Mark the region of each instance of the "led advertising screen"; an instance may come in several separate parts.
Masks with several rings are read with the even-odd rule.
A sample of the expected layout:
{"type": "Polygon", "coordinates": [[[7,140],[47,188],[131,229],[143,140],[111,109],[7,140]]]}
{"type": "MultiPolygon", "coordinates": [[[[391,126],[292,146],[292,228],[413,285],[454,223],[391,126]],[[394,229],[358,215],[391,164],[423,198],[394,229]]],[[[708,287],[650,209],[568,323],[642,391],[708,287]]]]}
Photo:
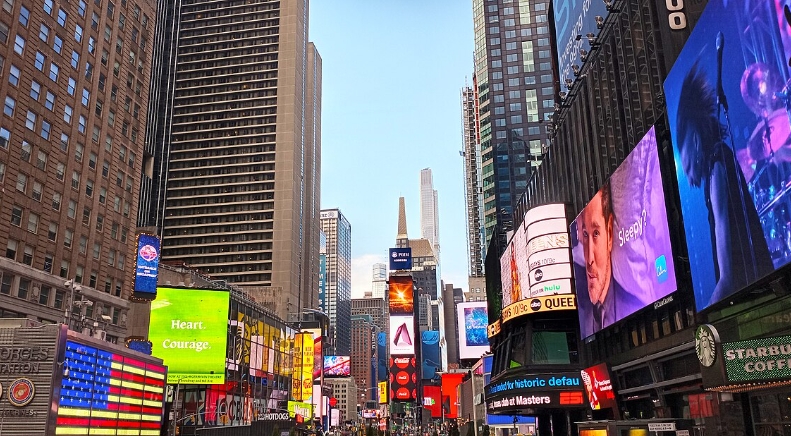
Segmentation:
{"type": "Polygon", "coordinates": [[[653,126],[573,222],[570,229],[575,272],[578,310],[582,337],[587,337],[677,290],[655,132],[653,126]]]}
{"type": "Polygon", "coordinates": [[[414,314],[413,281],[411,276],[389,276],[389,311],[391,315],[397,314],[410,315],[414,314]]]}
{"type": "Polygon", "coordinates": [[[378,404],[386,404],[388,401],[388,381],[380,381],[377,383],[378,395],[378,404]]]}
{"type": "Polygon", "coordinates": [[[441,388],[442,398],[442,406],[445,410],[445,418],[452,419],[458,418],[458,410],[459,406],[458,401],[458,392],[457,388],[464,378],[464,373],[444,373],[442,376],[441,388]]]}
{"type": "Polygon", "coordinates": [[[791,47],[791,28],[785,20],[782,5],[787,2],[755,0],[727,3],[718,0],[709,2],[664,83],[680,199],[696,305],[699,312],[744,288],[791,261],[791,146],[788,140],[791,131],[788,108],[791,47]],[[722,81],[718,86],[718,70],[722,81]]]}
{"type": "Polygon", "coordinates": [[[153,356],[163,359],[164,363],[168,368],[167,384],[221,384],[225,382],[225,366],[229,301],[229,292],[225,291],[188,288],[180,288],[158,287],[157,298],[151,304],[149,339],[152,343],[153,356]]]}
{"type": "Polygon", "coordinates": [[[457,304],[457,317],[459,329],[459,357],[462,359],[477,359],[490,350],[487,332],[487,323],[488,319],[486,302],[466,302],[457,304]]]}
{"type": "Polygon", "coordinates": [[[388,332],[379,332],[377,336],[377,344],[378,366],[378,381],[387,381],[388,377],[387,376],[388,367],[387,360],[387,342],[388,332]]]}
{"type": "Polygon", "coordinates": [[[350,377],[350,356],[324,356],[324,377],[350,377]]]}
{"type": "Polygon", "coordinates": [[[414,401],[417,397],[416,388],[418,384],[415,357],[390,357],[390,397],[391,401],[414,401]]]}
{"type": "Polygon", "coordinates": [[[423,405],[424,409],[429,410],[432,418],[442,418],[441,391],[441,386],[423,385],[423,405]]]}
{"type": "Polygon", "coordinates": [[[155,298],[156,294],[157,279],[159,262],[160,246],[160,241],[157,236],[145,234],[138,234],[135,281],[134,292],[136,297],[150,299],[155,298]]]}
{"type": "Polygon", "coordinates": [[[72,340],[66,340],[63,367],[68,369],[64,373],[58,397],[57,434],[88,434],[102,428],[104,434],[122,434],[159,435],[162,422],[162,412],[165,394],[165,379],[166,367],[88,345],[72,340]]]}
{"type": "Polygon", "coordinates": [[[391,271],[404,270],[412,270],[412,252],[410,247],[405,247],[401,248],[389,248],[389,268],[391,271]]]}
{"type": "Polygon", "coordinates": [[[572,65],[582,66],[580,50],[591,51],[591,45],[587,35],[591,34],[595,37],[600,32],[595,17],[599,16],[603,19],[607,17],[608,11],[603,1],[567,0],[553,1],[556,42],[557,41],[558,70],[560,74],[560,83],[564,84],[566,79],[574,80],[575,76],[572,69],[572,65]]]}
{"type": "Polygon", "coordinates": [[[390,341],[389,346],[391,355],[415,355],[415,328],[413,316],[390,316],[390,341]]]}
{"type": "Polygon", "coordinates": [[[535,207],[526,212],[523,222],[514,230],[511,240],[501,258],[501,276],[503,292],[503,321],[529,312],[520,309],[528,299],[552,295],[573,294],[571,257],[565,208],[564,204],[548,204],[535,207]]]}
{"type": "Polygon", "coordinates": [[[596,410],[612,408],[616,406],[615,395],[606,362],[595,366],[581,370],[581,375],[587,396],[589,402],[592,410],[596,410]]]}
{"type": "Polygon", "coordinates": [[[429,330],[421,332],[421,345],[422,367],[421,375],[423,380],[430,380],[436,378],[441,370],[441,360],[439,343],[440,335],[439,331],[433,330],[429,330]]]}
{"type": "Polygon", "coordinates": [[[321,311],[326,313],[325,299],[326,297],[326,254],[319,254],[319,275],[318,290],[319,308],[321,311]]]}

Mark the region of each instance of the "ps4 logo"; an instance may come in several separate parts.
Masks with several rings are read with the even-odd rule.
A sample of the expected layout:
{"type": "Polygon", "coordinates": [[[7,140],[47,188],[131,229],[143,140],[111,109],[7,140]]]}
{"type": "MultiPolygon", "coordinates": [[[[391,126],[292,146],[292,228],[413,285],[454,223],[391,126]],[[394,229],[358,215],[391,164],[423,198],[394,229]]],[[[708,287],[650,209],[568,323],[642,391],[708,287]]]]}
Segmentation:
{"type": "Polygon", "coordinates": [[[669,276],[668,272],[666,259],[663,254],[656,259],[655,264],[656,275],[658,283],[662,283],[666,281],[669,276]]]}

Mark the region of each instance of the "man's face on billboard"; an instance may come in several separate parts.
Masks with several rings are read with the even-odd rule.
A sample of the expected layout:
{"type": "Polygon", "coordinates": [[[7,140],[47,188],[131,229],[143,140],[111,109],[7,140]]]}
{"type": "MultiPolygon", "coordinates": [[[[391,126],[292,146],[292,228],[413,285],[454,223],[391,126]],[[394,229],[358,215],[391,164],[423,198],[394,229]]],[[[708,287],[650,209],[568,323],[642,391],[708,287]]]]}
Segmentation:
{"type": "Polygon", "coordinates": [[[579,230],[579,238],[583,246],[589,297],[591,302],[595,304],[603,302],[606,296],[611,277],[612,224],[612,219],[605,219],[602,204],[602,195],[600,190],[583,211],[580,217],[579,230]]]}

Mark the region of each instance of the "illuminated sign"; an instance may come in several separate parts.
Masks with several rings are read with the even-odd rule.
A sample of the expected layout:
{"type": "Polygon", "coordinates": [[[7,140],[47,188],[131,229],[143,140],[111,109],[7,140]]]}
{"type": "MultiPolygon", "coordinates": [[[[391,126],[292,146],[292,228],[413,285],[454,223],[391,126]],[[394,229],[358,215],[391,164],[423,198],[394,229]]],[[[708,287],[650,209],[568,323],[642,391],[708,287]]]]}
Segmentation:
{"type": "Polygon", "coordinates": [[[615,396],[606,362],[583,370],[582,369],[581,374],[590,405],[593,410],[605,409],[615,407],[615,396]]]}
{"type": "Polygon", "coordinates": [[[573,390],[575,391],[553,391],[539,392],[528,394],[511,394],[490,402],[487,401],[487,408],[490,412],[504,409],[526,407],[548,407],[579,406],[584,404],[584,395],[582,391],[573,390]]]}
{"type": "Polygon", "coordinates": [[[581,375],[572,373],[565,373],[561,374],[540,374],[525,376],[514,376],[504,380],[490,384],[485,387],[485,392],[487,396],[519,390],[523,391],[553,389],[551,388],[561,389],[571,387],[576,387],[581,388],[582,384],[581,375]]]}
{"type": "Polygon", "coordinates": [[[415,329],[413,316],[390,316],[390,351],[391,355],[415,355],[415,329]]]}
{"type": "Polygon", "coordinates": [[[68,340],[65,348],[64,367],[69,371],[64,373],[58,397],[57,418],[57,434],[88,434],[98,429],[104,430],[101,434],[116,434],[159,435],[161,426],[166,367],[68,340]]]}
{"type": "MultiPolygon", "coordinates": [[[[570,239],[567,227],[566,208],[564,204],[550,204],[532,208],[525,214],[523,222],[515,231],[504,253],[500,258],[503,317],[507,308],[536,297],[559,294],[573,294],[572,280],[573,274],[570,250],[570,239]]],[[[516,312],[512,310],[508,318],[532,313],[528,311],[516,312]]]]}
{"type": "Polygon", "coordinates": [[[488,323],[487,307],[486,302],[465,302],[457,304],[457,318],[459,329],[459,357],[462,359],[477,359],[490,350],[487,332],[488,323]]]}
{"type": "Polygon", "coordinates": [[[381,404],[385,404],[388,402],[387,385],[387,381],[382,381],[378,382],[378,403],[381,404]]]}
{"type": "Polygon", "coordinates": [[[561,310],[573,310],[577,308],[575,295],[549,295],[532,298],[528,300],[523,300],[504,308],[502,312],[502,323],[506,322],[516,317],[527,314],[561,310]]]}
{"type": "Polygon", "coordinates": [[[313,405],[309,403],[294,401],[288,401],[287,405],[287,409],[290,417],[294,418],[298,415],[304,420],[309,420],[313,418],[313,405]]]}
{"type": "Polygon", "coordinates": [[[416,387],[418,382],[417,377],[415,357],[390,357],[390,399],[394,401],[414,401],[417,397],[416,387]]]}
{"type": "Polygon", "coordinates": [[[159,287],[157,300],[152,301],[149,330],[149,338],[153,345],[152,352],[154,356],[162,359],[168,368],[168,384],[222,384],[225,380],[225,365],[228,324],[229,291],[159,287]]]}
{"type": "Polygon", "coordinates": [[[412,253],[411,248],[407,247],[403,248],[389,248],[389,268],[391,271],[402,270],[412,270],[412,253]]]}
{"type": "Polygon", "coordinates": [[[323,370],[326,377],[350,377],[350,356],[324,356],[323,361],[323,370]]]}
{"type": "Polygon", "coordinates": [[[791,336],[776,337],[726,343],[722,343],[722,347],[727,379],[735,382],[740,381],[786,379],[791,378],[791,336]]]}
{"type": "Polygon", "coordinates": [[[392,316],[394,314],[405,315],[412,315],[414,312],[414,284],[411,276],[391,276],[388,281],[389,312],[392,316]]]}
{"type": "Polygon", "coordinates": [[[157,279],[160,254],[160,241],[157,236],[146,234],[139,234],[137,244],[136,269],[134,287],[134,292],[141,295],[135,295],[136,297],[151,298],[155,298],[157,291],[157,279]]]}

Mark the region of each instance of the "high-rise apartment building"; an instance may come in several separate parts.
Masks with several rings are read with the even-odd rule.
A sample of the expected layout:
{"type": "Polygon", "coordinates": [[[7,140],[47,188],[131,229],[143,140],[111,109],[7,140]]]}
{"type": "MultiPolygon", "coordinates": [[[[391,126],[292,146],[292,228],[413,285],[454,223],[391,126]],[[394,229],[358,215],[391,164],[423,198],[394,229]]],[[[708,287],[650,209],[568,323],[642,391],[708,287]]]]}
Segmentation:
{"type": "Polygon", "coordinates": [[[157,17],[155,2],[146,0],[54,2],[50,0],[5,0],[0,11],[0,96],[5,104],[0,119],[0,217],[0,244],[6,249],[0,261],[0,317],[25,317],[49,323],[68,321],[73,330],[92,330],[93,334],[113,342],[124,340],[134,278],[136,229],[135,218],[138,212],[139,176],[148,159],[142,147],[147,118],[154,33],[157,17]]]}
{"type": "Polygon", "coordinates": [[[462,155],[464,159],[466,222],[467,233],[469,277],[482,277],[484,273],[483,259],[485,258],[486,238],[484,226],[484,210],[481,165],[482,159],[480,149],[477,94],[474,87],[466,87],[461,92],[462,111],[463,148],[462,155]]]}
{"type": "Polygon", "coordinates": [[[351,225],[339,209],[325,209],[320,212],[321,229],[326,236],[325,271],[325,283],[324,308],[330,319],[329,344],[328,354],[349,355],[351,347],[351,225]]]}
{"type": "Polygon", "coordinates": [[[351,316],[351,361],[350,365],[351,375],[356,383],[361,402],[368,401],[377,401],[377,376],[376,372],[378,355],[376,346],[378,334],[381,330],[374,322],[373,317],[367,314],[351,316]]]}
{"type": "Polygon", "coordinates": [[[359,315],[370,315],[374,324],[383,332],[389,332],[389,309],[385,299],[373,297],[375,298],[359,298],[351,300],[351,316],[353,317],[359,315]]]}
{"type": "MultiPolygon", "coordinates": [[[[164,105],[171,105],[172,122],[162,138],[163,159],[167,159],[167,172],[160,174],[150,171],[151,183],[166,184],[162,259],[182,263],[257,294],[281,319],[317,304],[319,203],[321,58],[308,39],[308,4],[303,0],[276,2],[257,0],[217,4],[201,2],[170,2],[180,23],[167,29],[174,32],[161,39],[172,42],[171,55],[161,61],[172,62],[172,75],[159,78],[174,81],[171,101],[163,95],[164,105]]],[[[153,159],[152,167],[159,171],[163,168],[153,159]]],[[[167,84],[159,88],[166,94],[167,84]]]]}
{"type": "Polygon", "coordinates": [[[483,205],[485,236],[487,243],[495,232],[505,245],[506,232],[511,225],[514,207],[520,196],[525,191],[533,169],[540,164],[547,139],[545,124],[554,110],[554,80],[550,42],[550,33],[547,13],[549,2],[545,0],[515,0],[509,3],[473,0],[473,11],[475,46],[475,71],[479,124],[483,205]]]}
{"type": "Polygon", "coordinates": [[[372,297],[384,299],[388,288],[387,281],[388,274],[387,265],[383,263],[376,263],[373,265],[372,278],[372,297]]]}
{"type": "Polygon", "coordinates": [[[337,403],[333,410],[338,410],[338,425],[342,425],[346,420],[353,420],[357,417],[356,405],[361,403],[354,377],[344,377],[342,378],[325,378],[325,385],[331,386],[334,398],[336,398],[337,403]]]}
{"type": "Polygon", "coordinates": [[[439,263],[440,253],[439,230],[438,205],[438,197],[437,192],[434,188],[432,171],[429,167],[421,170],[420,177],[420,209],[421,237],[429,241],[434,253],[435,257],[439,263]]]}

